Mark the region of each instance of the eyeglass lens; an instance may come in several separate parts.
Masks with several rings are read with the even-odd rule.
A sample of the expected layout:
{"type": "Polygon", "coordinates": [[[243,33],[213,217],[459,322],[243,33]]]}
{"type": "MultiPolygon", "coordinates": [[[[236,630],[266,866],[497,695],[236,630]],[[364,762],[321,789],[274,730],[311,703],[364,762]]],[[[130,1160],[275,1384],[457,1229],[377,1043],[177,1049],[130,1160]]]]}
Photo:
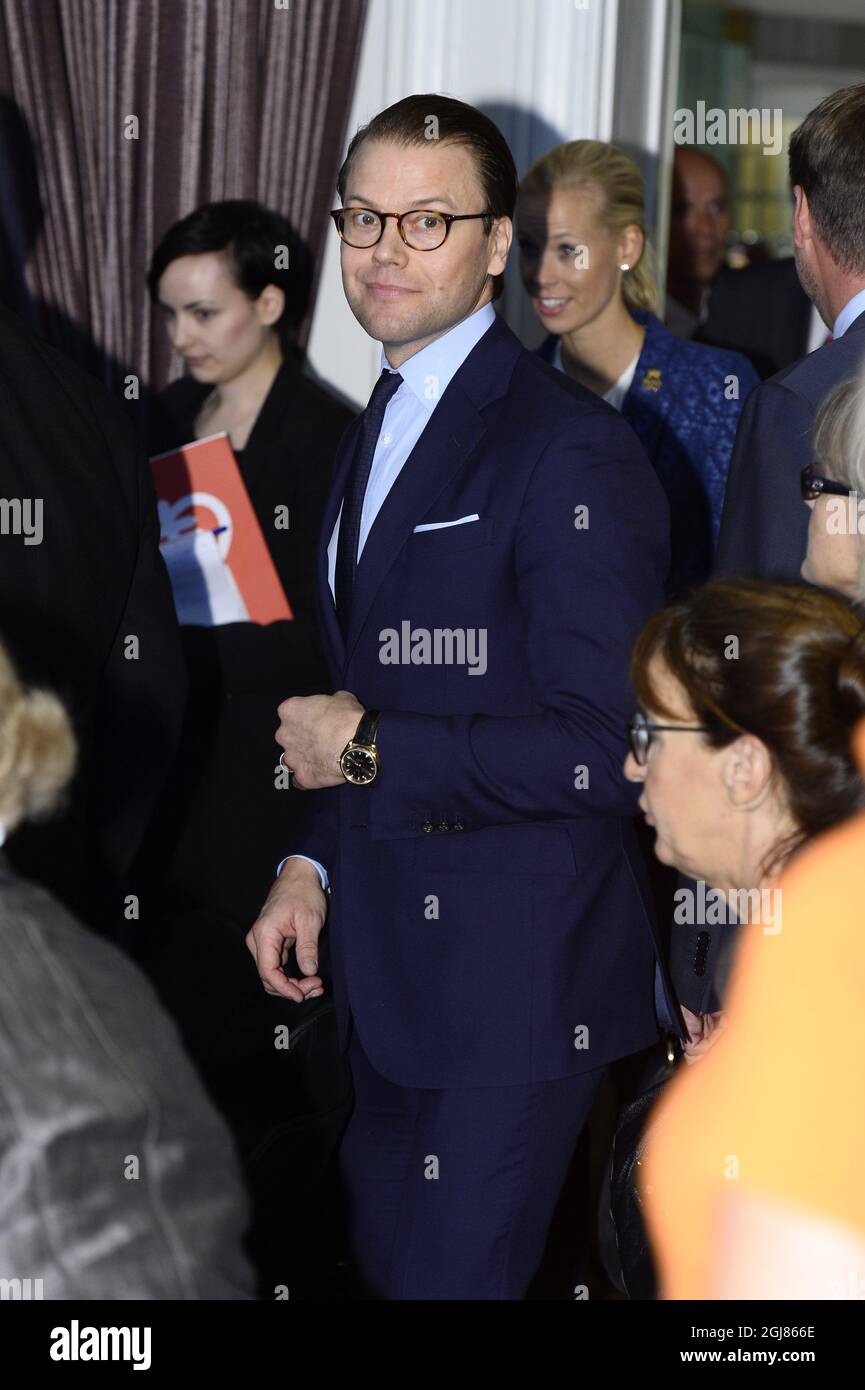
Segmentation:
{"type": "MultiPolygon", "coordinates": [[[[409,245],[420,250],[436,249],[445,239],[447,224],[440,214],[427,210],[414,210],[403,216],[402,231],[409,245]]],[[[341,218],[343,237],[349,244],[359,248],[373,245],[379,239],[382,224],[380,218],[372,211],[365,209],[348,209],[341,218]]]]}

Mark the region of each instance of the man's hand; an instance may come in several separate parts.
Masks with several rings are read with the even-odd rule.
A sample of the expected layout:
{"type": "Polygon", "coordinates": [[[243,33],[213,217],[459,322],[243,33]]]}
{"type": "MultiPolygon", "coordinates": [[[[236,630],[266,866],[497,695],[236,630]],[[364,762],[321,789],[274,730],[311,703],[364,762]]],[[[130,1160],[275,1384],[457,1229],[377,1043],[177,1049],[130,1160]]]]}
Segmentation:
{"type": "Polygon", "coordinates": [[[683,1006],[680,1006],[689,1032],[689,1042],[683,1045],[683,1054],[685,1062],[690,1064],[698,1060],[714,1045],[721,1033],[728,1025],[723,1011],[698,1016],[693,1014],[683,1006]]]}
{"type": "Polygon", "coordinates": [[[267,992],[301,1003],[307,998],[314,998],[323,994],[323,983],[318,974],[318,939],[326,916],[327,900],[316,868],[305,859],[289,859],[272,887],[258,918],[246,937],[246,943],[256,962],[259,975],[267,992]],[[287,977],[281,969],[294,943],[297,961],[304,978],[287,977]]]}
{"type": "Polygon", "coordinates": [[[284,765],[293,771],[292,785],[302,790],[341,785],[345,780],[339,766],[339,758],[345,746],[355,732],[364,708],[349,691],[338,691],[333,696],[320,695],[291,697],[280,704],[277,712],[281,722],[275,737],[282,748],[284,765]]]}
{"type": "Polygon", "coordinates": [[[703,1034],[703,1016],[694,1013],[685,1006],[680,1004],[680,1010],[685,1024],[688,1037],[690,1043],[697,1043],[701,1041],[703,1034]]]}

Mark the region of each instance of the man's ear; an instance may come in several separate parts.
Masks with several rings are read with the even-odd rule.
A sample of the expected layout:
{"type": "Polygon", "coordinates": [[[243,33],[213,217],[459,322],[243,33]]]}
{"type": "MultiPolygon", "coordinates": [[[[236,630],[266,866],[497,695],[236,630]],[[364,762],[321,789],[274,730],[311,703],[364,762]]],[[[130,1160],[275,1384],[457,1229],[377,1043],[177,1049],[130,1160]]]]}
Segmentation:
{"type": "Polygon", "coordinates": [[[800,185],[796,185],[793,190],[794,196],[794,205],[792,223],[794,242],[797,248],[801,249],[806,242],[812,238],[812,232],[810,210],[806,194],[800,185]]]}
{"type": "Polygon", "coordinates": [[[762,800],[768,788],[772,774],[772,763],[768,750],[759,738],[747,734],[741,736],[727,748],[723,768],[723,782],[731,805],[742,810],[750,809],[762,800]]]}
{"type": "Polygon", "coordinates": [[[513,238],[513,219],[503,216],[494,220],[491,228],[492,254],[487,270],[488,275],[493,276],[504,273],[507,263],[509,253],[513,238]]]}

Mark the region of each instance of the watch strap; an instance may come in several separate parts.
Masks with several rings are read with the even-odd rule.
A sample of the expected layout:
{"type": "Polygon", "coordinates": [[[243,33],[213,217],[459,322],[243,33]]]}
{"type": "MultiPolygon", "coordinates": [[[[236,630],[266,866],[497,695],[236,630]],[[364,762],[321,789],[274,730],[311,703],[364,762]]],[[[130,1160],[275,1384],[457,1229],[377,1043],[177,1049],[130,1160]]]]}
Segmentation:
{"type": "Polygon", "coordinates": [[[365,711],[360,720],[351,742],[357,744],[374,746],[380,711],[371,709],[365,711]]]}

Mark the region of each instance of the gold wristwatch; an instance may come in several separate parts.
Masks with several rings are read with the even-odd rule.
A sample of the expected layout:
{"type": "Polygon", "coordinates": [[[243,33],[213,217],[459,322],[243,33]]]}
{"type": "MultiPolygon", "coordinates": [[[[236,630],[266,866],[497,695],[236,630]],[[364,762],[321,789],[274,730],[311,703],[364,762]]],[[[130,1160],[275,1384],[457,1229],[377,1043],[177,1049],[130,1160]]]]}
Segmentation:
{"type": "Polygon", "coordinates": [[[341,770],[347,781],[355,785],[368,785],[374,781],[380,769],[380,759],[375,740],[380,711],[376,710],[366,710],[362,716],[354,736],[346,745],[341,754],[339,761],[341,770]]]}

